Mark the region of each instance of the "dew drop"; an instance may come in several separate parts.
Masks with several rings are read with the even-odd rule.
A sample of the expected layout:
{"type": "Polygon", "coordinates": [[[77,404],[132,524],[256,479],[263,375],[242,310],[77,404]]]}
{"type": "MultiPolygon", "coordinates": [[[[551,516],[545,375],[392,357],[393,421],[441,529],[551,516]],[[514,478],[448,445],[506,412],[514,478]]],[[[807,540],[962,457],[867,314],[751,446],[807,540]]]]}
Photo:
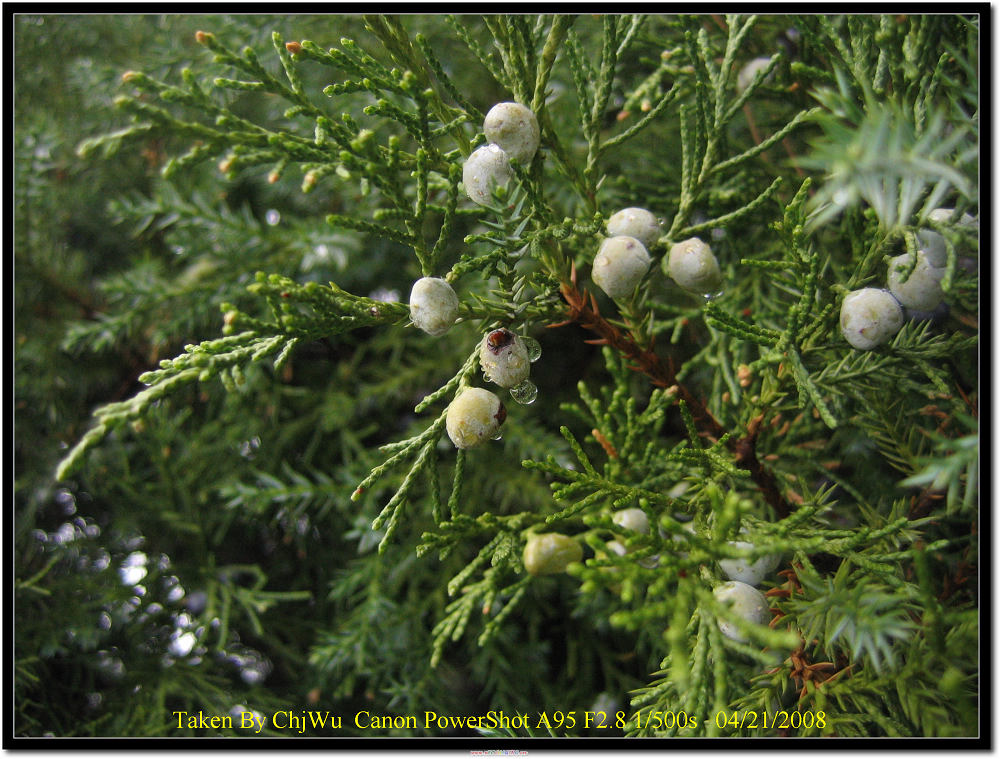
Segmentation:
{"type": "Polygon", "coordinates": [[[77,510],[75,498],[69,490],[61,489],[56,494],[55,499],[62,509],[64,514],[69,515],[75,514],[77,510]]]}
{"type": "Polygon", "coordinates": [[[265,219],[268,225],[273,226],[277,225],[280,222],[281,216],[280,212],[274,209],[269,209],[265,215],[265,219]]]}
{"type": "Polygon", "coordinates": [[[119,570],[119,575],[123,584],[135,586],[146,576],[147,572],[146,566],[147,558],[145,554],[136,550],[128,556],[123,562],[119,570]]]}
{"type": "Polygon", "coordinates": [[[491,440],[498,441],[502,440],[502,433],[498,431],[498,432],[491,436],[491,440]]]}
{"type": "Polygon", "coordinates": [[[535,362],[540,358],[542,350],[539,341],[531,337],[524,336],[522,340],[527,352],[529,362],[535,362]]]}
{"type": "Polygon", "coordinates": [[[522,405],[529,405],[535,401],[538,393],[537,387],[529,380],[525,380],[510,389],[510,393],[513,400],[522,405]]]}
{"type": "Polygon", "coordinates": [[[192,632],[185,632],[178,634],[175,632],[167,648],[172,655],[180,658],[188,655],[194,647],[197,641],[197,637],[192,632]]]}
{"type": "Polygon", "coordinates": [[[708,293],[703,294],[703,298],[707,301],[713,300],[723,295],[724,290],[719,290],[719,291],[708,293]]]}

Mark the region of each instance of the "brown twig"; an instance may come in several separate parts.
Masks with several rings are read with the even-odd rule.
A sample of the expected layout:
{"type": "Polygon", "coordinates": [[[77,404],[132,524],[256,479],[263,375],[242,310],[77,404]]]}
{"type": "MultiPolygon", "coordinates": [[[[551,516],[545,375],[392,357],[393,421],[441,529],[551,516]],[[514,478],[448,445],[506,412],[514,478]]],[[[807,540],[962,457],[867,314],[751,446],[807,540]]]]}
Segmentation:
{"type": "MultiPolygon", "coordinates": [[[[592,344],[609,346],[626,358],[630,369],[646,375],[655,387],[676,388],[676,396],[688,405],[696,424],[707,437],[716,441],[724,436],[725,430],[700,399],[694,396],[688,388],[676,380],[676,375],[671,360],[664,364],[652,348],[644,349],[628,334],[622,332],[601,315],[594,295],[580,290],[577,286],[575,265],[572,265],[569,282],[562,282],[561,291],[568,306],[567,320],[549,326],[554,329],[574,322],[599,335],[598,339],[586,341],[592,344]]],[[[728,447],[734,452],[737,464],[748,472],[766,500],[781,520],[787,517],[794,508],[781,493],[775,476],[762,465],[756,455],[756,442],[763,416],[750,421],[745,437],[728,439],[728,447]]]]}
{"type": "Polygon", "coordinates": [[[747,433],[744,437],[734,440],[730,446],[735,455],[736,464],[750,472],[752,478],[767,502],[774,508],[780,519],[787,517],[791,513],[792,507],[787,500],[780,492],[776,478],[771,471],[765,468],[756,455],[756,442],[764,416],[763,412],[750,421],[747,428],[747,433]]]}
{"type": "Polygon", "coordinates": [[[591,432],[591,433],[595,439],[602,447],[611,459],[618,459],[619,455],[617,451],[610,441],[595,427],[591,432]]]}
{"type": "MultiPolygon", "coordinates": [[[[849,665],[845,659],[839,657],[837,662],[820,662],[814,663],[809,660],[805,651],[806,641],[800,637],[800,644],[796,650],[791,653],[788,660],[791,664],[790,678],[796,681],[799,688],[798,699],[800,703],[808,694],[810,682],[814,689],[819,689],[823,684],[836,678],[845,672],[849,673],[853,665],[849,665]]],[[[765,594],[768,598],[777,597],[787,599],[802,591],[796,572],[796,567],[802,568],[800,564],[794,564],[789,568],[777,573],[786,579],[782,585],[768,590],[765,594]]],[[[771,609],[775,615],[769,626],[774,629],[785,614],[776,609],[771,609]]],[[[772,674],[777,672],[780,666],[768,671],[772,674]]]]}
{"type": "Polygon", "coordinates": [[[810,682],[814,689],[821,688],[823,684],[836,678],[843,673],[851,670],[852,665],[844,666],[838,669],[837,665],[833,662],[810,662],[805,652],[805,643],[803,642],[790,656],[792,667],[790,678],[799,682],[800,687],[798,700],[803,702],[809,691],[810,682]]]}

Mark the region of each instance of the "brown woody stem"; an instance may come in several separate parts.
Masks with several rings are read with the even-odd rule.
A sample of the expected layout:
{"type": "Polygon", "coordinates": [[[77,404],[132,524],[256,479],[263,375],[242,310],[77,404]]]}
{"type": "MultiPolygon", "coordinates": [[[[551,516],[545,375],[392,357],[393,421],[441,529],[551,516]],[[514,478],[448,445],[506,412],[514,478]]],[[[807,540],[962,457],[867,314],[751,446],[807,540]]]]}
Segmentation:
{"type": "MultiPolygon", "coordinates": [[[[676,397],[687,403],[697,425],[709,438],[718,440],[725,434],[725,430],[700,399],[696,398],[687,387],[678,382],[672,366],[664,364],[653,350],[641,348],[631,335],[624,333],[601,316],[594,295],[579,291],[576,282],[576,272],[573,266],[569,281],[561,284],[561,292],[568,306],[567,320],[551,326],[556,327],[575,322],[598,335],[600,339],[592,342],[609,346],[627,358],[631,364],[630,368],[647,376],[655,386],[665,388],[676,387],[676,397]]],[[[787,517],[794,508],[781,494],[775,476],[761,464],[756,455],[756,441],[764,415],[752,419],[744,437],[729,440],[728,446],[735,455],[736,463],[748,472],[769,505],[774,509],[779,519],[787,517]]]]}

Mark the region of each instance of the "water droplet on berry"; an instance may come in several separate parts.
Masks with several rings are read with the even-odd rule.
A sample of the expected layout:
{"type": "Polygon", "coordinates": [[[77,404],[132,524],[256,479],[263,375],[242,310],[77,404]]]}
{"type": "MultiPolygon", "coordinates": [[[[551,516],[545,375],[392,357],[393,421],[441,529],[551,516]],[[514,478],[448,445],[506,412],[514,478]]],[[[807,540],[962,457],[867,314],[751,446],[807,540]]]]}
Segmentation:
{"type": "Polygon", "coordinates": [[[513,400],[522,405],[528,405],[534,402],[537,397],[538,391],[537,387],[529,380],[525,380],[510,389],[510,393],[513,400]]]}
{"type": "Polygon", "coordinates": [[[540,358],[542,350],[539,341],[531,337],[524,336],[526,337],[522,337],[522,341],[527,351],[529,362],[535,362],[540,358]]]}
{"type": "Polygon", "coordinates": [[[720,290],[715,292],[703,294],[703,296],[706,301],[710,301],[715,299],[723,295],[724,290],[720,290]]]}

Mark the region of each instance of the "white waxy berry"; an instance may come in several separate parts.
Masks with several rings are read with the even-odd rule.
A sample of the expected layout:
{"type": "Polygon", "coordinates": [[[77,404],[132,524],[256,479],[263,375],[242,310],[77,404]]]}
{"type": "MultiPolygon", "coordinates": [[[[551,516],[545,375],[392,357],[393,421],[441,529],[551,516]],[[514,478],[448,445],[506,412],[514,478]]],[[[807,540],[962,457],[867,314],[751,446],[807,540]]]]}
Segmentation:
{"type": "Polygon", "coordinates": [[[505,186],[511,178],[512,173],[507,153],[496,144],[488,144],[475,150],[463,164],[463,181],[467,193],[474,202],[481,205],[489,205],[492,201],[492,195],[494,187],[505,186]]]}
{"type": "MultiPolygon", "coordinates": [[[[743,66],[738,73],[737,78],[737,91],[742,94],[750,85],[754,80],[758,73],[766,68],[771,63],[771,59],[767,57],[759,57],[753,59],[743,66]]],[[[765,83],[773,80],[774,76],[773,70],[765,79],[765,83]]]]}
{"type": "Polygon", "coordinates": [[[449,437],[458,449],[467,449],[475,447],[496,436],[506,417],[506,411],[501,401],[495,394],[480,388],[467,388],[449,404],[446,419],[446,426],[449,437]]]}
{"type": "MultiPolygon", "coordinates": [[[[645,512],[639,508],[628,508],[614,513],[611,520],[624,530],[647,534],[650,532],[649,520],[645,512]]],[[[639,564],[647,568],[653,568],[658,564],[659,554],[640,559],[639,564]]],[[[619,543],[619,541],[612,541],[608,545],[612,543],[619,543]]]]}
{"type": "Polygon", "coordinates": [[[913,262],[913,256],[908,253],[890,259],[887,283],[891,293],[906,308],[919,311],[933,311],[943,300],[944,295],[941,285],[945,270],[931,265],[928,257],[924,251],[918,251],[915,266],[913,262]]]}
{"type": "Polygon", "coordinates": [[[606,547],[608,551],[620,557],[625,556],[628,552],[626,546],[618,540],[611,540],[606,543],[606,547]]]}
{"type": "Polygon", "coordinates": [[[530,361],[526,345],[520,337],[504,327],[489,332],[484,338],[480,346],[480,364],[486,380],[505,388],[515,387],[528,378],[530,371],[530,361]]]}
{"type": "Polygon", "coordinates": [[[558,533],[545,533],[534,535],[530,537],[523,551],[523,563],[528,572],[535,576],[562,573],[570,563],[582,561],[583,549],[577,541],[565,535],[558,533]]]}
{"type": "MultiPolygon", "coordinates": [[[[745,558],[723,559],[718,562],[719,566],[729,579],[745,583],[754,587],[759,586],[764,579],[774,572],[780,562],[780,555],[767,555],[751,562],[745,558]]],[[[740,550],[749,550],[755,547],[752,543],[743,541],[731,541],[727,544],[740,550]]]]}
{"type": "Polygon", "coordinates": [[[528,163],[534,156],[540,144],[540,130],[536,116],[527,106],[514,102],[502,102],[493,106],[487,114],[484,121],[484,132],[489,142],[494,143],[504,150],[509,157],[521,163],[528,163]]]}
{"type": "Polygon", "coordinates": [[[459,300],[451,285],[445,280],[440,278],[424,277],[414,283],[409,297],[410,317],[415,326],[433,336],[440,336],[447,332],[458,318],[459,300]]]}
{"type": "Polygon", "coordinates": [[[608,219],[606,227],[609,237],[622,236],[630,236],[639,240],[648,250],[657,242],[661,233],[661,226],[656,217],[646,209],[634,207],[629,207],[615,213],[608,219]]]}
{"type": "Polygon", "coordinates": [[[480,363],[485,379],[506,388],[514,387],[526,380],[530,372],[530,358],[525,341],[507,328],[500,328],[487,333],[480,345],[480,363]]]}
{"type": "Polygon", "coordinates": [[[605,239],[593,263],[592,280],[610,297],[618,299],[630,296],[648,270],[650,263],[650,257],[644,245],[637,238],[622,235],[605,239]]]}
{"type": "MultiPolygon", "coordinates": [[[[939,223],[945,223],[952,219],[955,209],[953,208],[937,208],[930,212],[927,219],[939,223]]],[[[974,217],[967,213],[963,213],[961,217],[955,222],[959,226],[974,228],[978,228],[978,225],[974,217]]]]}
{"type": "Polygon", "coordinates": [[[920,248],[929,261],[933,262],[934,266],[941,267],[945,266],[947,259],[947,252],[945,239],[939,232],[929,229],[924,229],[917,232],[917,237],[920,248]]]}
{"type": "Polygon", "coordinates": [[[612,517],[613,522],[624,529],[642,533],[649,533],[649,521],[647,516],[643,510],[639,508],[629,508],[614,513],[612,517]]]}
{"type": "Polygon", "coordinates": [[[842,334],[849,344],[860,350],[870,350],[890,340],[901,329],[904,319],[902,308],[892,294],[885,290],[873,288],[864,288],[850,293],[844,298],[840,313],[840,325],[842,334]]]}
{"type": "Polygon", "coordinates": [[[722,277],[718,262],[709,245],[695,237],[673,244],[664,262],[666,274],[672,278],[683,289],[700,294],[709,294],[717,291],[721,285],[722,277]]]}
{"type": "MultiPolygon", "coordinates": [[[[717,587],[714,591],[715,598],[722,603],[729,604],[736,615],[750,623],[764,625],[770,621],[771,616],[765,596],[758,590],[743,582],[737,581],[729,581],[717,587]]],[[[720,619],[718,625],[721,632],[727,637],[738,642],[747,642],[746,638],[731,621],[720,619]]]]}
{"type": "MultiPolygon", "coordinates": [[[[939,267],[945,267],[947,259],[947,252],[945,238],[937,231],[930,229],[922,229],[917,232],[917,237],[920,249],[923,250],[932,266],[939,267]]],[[[953,208],[939,208],[930,212],[927,218],[931,221],[944,224],[949,222],[955,212],[953,208]]],[[[978,228],[978,222],[970,215],[965,213],[955,222],[956,226],[972,229],[978,228]]]]}

